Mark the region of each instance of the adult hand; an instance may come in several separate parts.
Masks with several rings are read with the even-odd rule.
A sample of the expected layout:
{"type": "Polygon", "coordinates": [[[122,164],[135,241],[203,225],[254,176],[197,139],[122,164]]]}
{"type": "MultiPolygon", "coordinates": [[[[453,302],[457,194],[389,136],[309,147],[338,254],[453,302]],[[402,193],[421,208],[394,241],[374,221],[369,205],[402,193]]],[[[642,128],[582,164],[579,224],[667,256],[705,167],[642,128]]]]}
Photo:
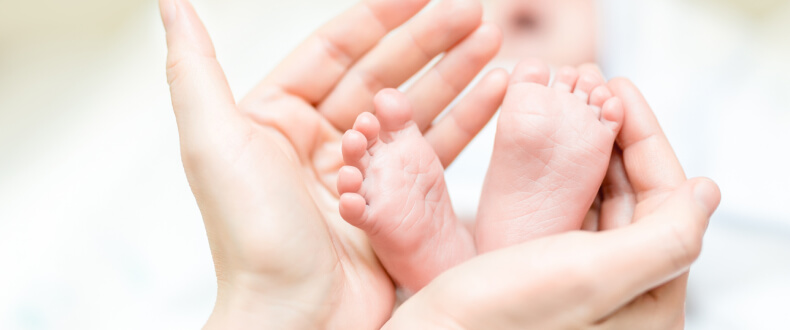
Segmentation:
{"type": "Polygon", "coordinates": [[[626,79],[614,79],[608,86],[625,105],[625,121],[618,143],[622,151],[615,157],[603,188],[604,197],[599,210],[600,232],[576,232],[548,237],[480,256],[441,275],[404,304],[387,324],[384,329],[425,329],[430,328],[465,329],[683,329],[686,271],[699,254],[709,218],[720,202],[720,193],[715,184],[705,179],[686,180],[678,161],[646,102],[637,89],[626,79]]]}
{"type": "Polygon", "coordinates": [[[160,0],[160,6],[168,44],[168,79],[180,136],[182,157],[188,179],[204,218],[218,280],[218,299],[207,327],[234,328],[254,327],[367,329],[380,327],[390,315],[394,304],[394,286],[373,253],[364,234],[340,219],[335,176],[342,164],[339,142],[358,114],[374,109],[373,97],[379,89],[399,86],[442,52],[446,55],[406,92],[415,112],[415,118],[446,167],[485,124],[501,103],[507,83],[506,71],[493,71],[434,127],[431,122],[465,87],[496,53],[502,37],[496,27],[481,23],[481,7],[477,0],[444,0],[411,20],[429,0],[365,0],[323,26],[305,41],[246,97],[237,105],[215,56],[208,34],[187,0],[160,0]],[[381,38],[408,20],[404,26],[385,39],[381,38]]]}

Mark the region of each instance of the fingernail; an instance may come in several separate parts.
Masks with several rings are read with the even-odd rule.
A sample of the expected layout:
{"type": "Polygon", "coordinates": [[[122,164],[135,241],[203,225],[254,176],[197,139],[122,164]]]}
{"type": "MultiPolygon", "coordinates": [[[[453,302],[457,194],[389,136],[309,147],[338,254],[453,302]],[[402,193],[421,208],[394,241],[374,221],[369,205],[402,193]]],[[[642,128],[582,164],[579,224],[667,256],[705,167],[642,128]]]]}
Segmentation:
{"type": "Polygon", "coordinates": [[[694,186],[694,196],[699,204],[704,207],[710,217],[714,212],[718,206],[720,201],[720,192],[718,186],[712,181],[708,179],[703,179],[694,186]]]}

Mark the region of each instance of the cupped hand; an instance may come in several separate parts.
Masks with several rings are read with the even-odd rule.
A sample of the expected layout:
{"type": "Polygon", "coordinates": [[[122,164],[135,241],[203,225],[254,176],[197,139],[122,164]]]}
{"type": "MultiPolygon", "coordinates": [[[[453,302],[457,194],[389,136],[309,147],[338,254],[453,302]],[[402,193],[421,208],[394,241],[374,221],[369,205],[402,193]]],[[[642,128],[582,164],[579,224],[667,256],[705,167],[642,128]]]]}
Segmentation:
{"type": "Polygon", "coordinates": [[[249,325],[288,328],[379,328],[391,314],[394,302],[394,286],[373,253],[364,234],[340,219],[337,205],[336,174],[342,163],[339,145],[342,133],[349,128],[358,114],[374,110],[373,97],[380,89],[401,85],[442,52],[444,57],[404,92],[413,104],[415,118],[446,167],[491,117],[502,101],[508,76],[504,71],[492,71],[447,115],[433,125],[434,119],[466,86],[496,53],[502,38],[496,26],[481,23],[481,5],[476,0],[444,0],[412,19],[429,0],[364,0],[316,31],[239,103],[234,100],[207,33],[188,0],[160,0],[160,7],[167,36],[168,50],[167,73],[180,136],[183,164],[204,219],[218,280],[218,299],[207,327],[242,328],[249,325]],[[409,21],[394,33],[389,31],[409,21]]]}
{"type": "Polygon", "coordinates": [[[617,143],[619,148],[614,157],[602,189],[603,198],[594,211],[589,231],[567,233],[540,239],[480,256],[443,274],[401,306],[384,328],[395,329],[683,329],[687,271],[699,254],[709,219],[720,201],[720,193],[715,183],[705,179],[687,180],[672,149],[645,100],[633,84],[625,79],[614,79],[608,85],[625,106],[625,122],[617,143]]]}

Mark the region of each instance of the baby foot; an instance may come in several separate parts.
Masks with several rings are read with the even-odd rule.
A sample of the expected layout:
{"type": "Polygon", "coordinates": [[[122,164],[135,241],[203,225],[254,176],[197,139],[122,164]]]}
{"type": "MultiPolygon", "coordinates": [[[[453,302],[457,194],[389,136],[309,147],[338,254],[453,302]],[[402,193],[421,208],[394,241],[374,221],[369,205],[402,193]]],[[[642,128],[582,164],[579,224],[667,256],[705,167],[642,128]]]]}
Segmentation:
{"type": "Polygon", "coordinates": [[[482,193],[476,230],[477,250],[484,252],[519,243],[530,239],[566,231],[579,230],[586,214],[597,195],[608,166],[614,142],[623,121],[623,105],[604,84],[604,79],[597,70],[590,67],[564,68],[558,72],[552,87],[547,87],[550,73],[546,65],[537,61],[523,61],[515,70],[501,110],[492,158],[482,193]]]}
{"type": "Polygon", "coordinates": [[[353,129],[348,131],[343,138],[342,151],[346,165],[340,170],[338,178],[338,190],[340,194],[340,214],[347,222],[365,231],[378,257],[393,279],[407,291],[416,292],[443,271],[475,255],[473,236],[456,220],[445,184],[441,162],[412,119],[411,109],[405,96],[394,90],[384,90],[375,97],[376,115],[364,113],[357,118],[353,129]]]}

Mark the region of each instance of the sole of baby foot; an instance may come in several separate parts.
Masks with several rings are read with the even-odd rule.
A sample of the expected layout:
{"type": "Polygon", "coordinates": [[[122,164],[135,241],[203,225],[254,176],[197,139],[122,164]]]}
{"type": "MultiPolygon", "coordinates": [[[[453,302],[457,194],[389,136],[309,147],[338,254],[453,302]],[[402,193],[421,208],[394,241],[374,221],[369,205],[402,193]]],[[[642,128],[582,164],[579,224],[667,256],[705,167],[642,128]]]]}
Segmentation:
{"type": "Polygon", "coordinates": [[[405,96],[394,90],[383,90],[375,98],[376,114],[364,113],[358,117],[353,129],[347,132],[342,141],[342,148],[345,164],[338,175],[338,190],[341,195],[340,204],[340,215],[349,223],[365,231],[379,259],[395,281],[407,291],[415,292],[443,271],[473,256],[475,252],[472,235],[456,220],[444,179],[444,170],[438,157],[411,118],[411,109],[405,96]]]}
{"type": "Polygon", "coordinates": [[[597,194],[609,163],[614,142],[623,121],[623,104],[609,91],[601,74],[594,66],[588,65],[577,68],[566,67],[558,70],[554,83],[549,87],[550,69],[540,61],[528,60],[519,64],[513,74],[502,108],[497,128],[494,150],[482,193],[475,233],[477,248],[482,253],[547,235],[580,229],[585,216],[597,194]]]}

